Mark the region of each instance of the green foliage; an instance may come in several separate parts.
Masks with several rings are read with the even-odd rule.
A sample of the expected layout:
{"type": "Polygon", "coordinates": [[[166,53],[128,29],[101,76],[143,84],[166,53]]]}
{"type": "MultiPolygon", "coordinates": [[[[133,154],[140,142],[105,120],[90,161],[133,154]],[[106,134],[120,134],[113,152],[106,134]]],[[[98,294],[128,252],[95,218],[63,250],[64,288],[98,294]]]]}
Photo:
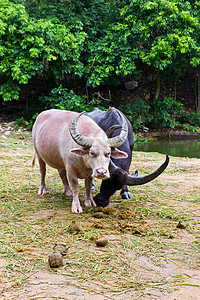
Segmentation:
{"type": "Polygon", "coordinates": [[[39,99],[43,108],[45,109],[58,108],[56,109],[70,110],[80,112],[84,110],[86,106],[86,97],[81,97],[75,94],[72,90],[70,91],[69,91],[61,86],[52,90],[49,96],[44,96],[39,99]]]}
{"type": "Polygon", "coordinates": [[[188,111],[186,112],[184,111],[181,115],[179,119],[180,124],[180,128],[184,130],[186,130],[192,132],[200,132],[200,112],[192,112],[188,111]]]}
{"type": "Polygon", "coordinates": [[[151,129],[170,128],[174,129],[176,127],[180,128],[181,124],[186,123],[191,127],[191,125],[200,126],[200,119],[199,114],[191,113],[190,118],[183,108],[183,104],[168,97],[167,96],[164,100],[160,99],[154,99],[152,103],[148,103],[141,99],[138,99],[130,104],[126,106],[121,106],[119,107],[126,115],[130,121],[134,130],[142,130],[145,126],[151,129]]]}
{"type": "Polygon", "coordinates": [[[196,34],[199,29],[199,21],[195,14],[192,5],[187,1],[177,1],[173,0],[169,1],[163,0],[149,1],[145,0],[141,1],[131,0],[133,1],[127,1],[127,4],[120,10],[124,20],[123,24],[126,29],[126,33],[131,32],[132,28],[137,29],[136,39],[139,43],[138,48],[138,54],[143,63],[156,71],[153,72],[161,71],[160,75],[166,77],[170,78],[176,82],[182,73],[189,65],[196,66],[199,64],[200,60],[199,52],[200,48],[199,39],[196,34]]]}
{"type": "MultiPolygon", "coordinates": [[[[198,35],[196,33],[199,29],[199,21],[192,3],[179,0],[180,1],[170,0],[172,1],[160,0],[151,2],[146,0],[141,1],[131,0],[115,4],[115,13],[111,12],[110,17],[110,23],[104,17],[102,19],[108,27],[102,26],[98,33],[98,39],[93,39],[88,31],[87,49],[89,54],[85,66],[85,76],[87,79],[87,85],[95,87],[103,83],[118,84],[121,77],[126,76],[131,76],[138,79],[141,75],[142,68],[141,61],[145,65],[151,67],[155,77],[159,73],[160,78],[167,78],[173,82],[178,81],[183,72],[191,65],[195,67],[199,65],[200,61],[200,43],[198,35]]],[[[107,12],[104,7],[105,15],[107,12]]],[[[101,9],[100,15],[103,13],[101,9]]]]}
{"type": "Polygon", "coordinates": [[[0,33],[0,73],[1,83],[0,93],[4,100],[18,99],[21,84],[27,84],[32,77],[37,76],[43,77],[51,73],[55,79],[62,77],[64,73],[73,73],[82,76],[83,66],[79,59],[85,37],[81,24],[76,24],[75,33],[71,33],[72,29],[68,29],[63,25],[57,24],[50,20],[46,19],[41,19],[37,20],[30,17],[26,11],[24,6],[20,4],[15,4],[7,0],[0,0],[0,22],[1,26],[0,33]]]}
{"type": "Polygon", "coordinates": [[[152,124],[153,128],[161,128],[165,127],[174,128],[180,124],[178,120],[178,119],[182,114],[184,111],[183,104],[168,97],[167,97],[163,99],[165,100],[159,99],[154,99],[153,104],[154,112],[154,117],[152,121],[152,124]]]}
{"type": "Polygon", "coordinates": [[[118,108],[123,111],[131,123],[133,128],[133,130],[139,130],[141,129],[152,121],[153,117],[151,111],[150,105],[145,102],[145,101],[141,99],[138,99],[128,105],[124,106],[123,105],[118,108]]]}
{"type": "MultiPolygon", "coordinates": [[[[4,100],[15,100],[19,98],[21,86],[30,84],[34,80],[39,86],[45,83],[49,88],[45,95],[38,105],[38,111],[43,108],[56,107],[79,111],[92,108],[96,105],[106,106],[103,102],[99,102],[94,98],[90,104],[86,104],[86,98],[75,95],[71,90],[72,86],[68,86],[69,91],[61,88],[53,89],[51,94],[47,96],[52,86],[57,87],[66,78],[66,74],[73,76],[75,86],[77,77],[82,85],[94,88],[102,84],[118,85],[122,77],[138,79],[146,75],[144,70],[150,69],[154,78],[166,79],[174,83],[178,82],[182,74],[190,67],[197,67],[200,63],[200,35],[198,34],[200,25],[200,6],[199,1],[167,0],[143,1],[130,0],[114,1],[96,0],[92,1],[68,0],[53,1],[43,0],[0,0],[0,94],[4,100]]],[[[167,98],[155,100],[150,104],[140,99],[127,106],[122,108],[131,121],[135,130],[148,126],[174,128],[179,125],[181,109],[179,102],[175,103],[172,99],[167,98]]],[[[196,122],[191,116],[191,126],[197,126],[198,120],[196,122]]],[[[159,91],[158,85],[156,91],[159,91]]]]}
{"type": "Polygon", "coordinates": [[[196,126],[200,127],[200,112],[196,112],[198,113],[187,111],[189,112],[185,112],[182,114],[180,119],[182,123],[188,123],[194,126],[196,126]]]}
{"type": "Polygon", "coordinates": [[[147,143],[149,140],[146,138],[141,137],[138,135],[134,135],[133,137],[135,145],[136,144],[147,143]]]}
{"type": "Polygon", "coordinates": [[[187,123],[185,124],[180,124],[179,128],[189,132],[200,132],[200,127],[198,126],[191,126],[191,125],[187,123]]]}
{"type": "Polygon", "coordinates": [[[68,89],[64,88],[61,86],[57,88],[54,88],[51,92],[49,96],[45,96],[40,98],[40,105],[42,109],[42,110],[47,109],[55,108],[60,109],[74,111],[79,112],[86,111],[90,111],[94,109],[97,105],[100,109],[104,109],[104,108],[101,101],[94,98],[88,104],[87,102],[87,98],[85,95],[81,96],[76,95],[73,90],[68,91],[68,89]]]}
{"type": "Polygon", "coordinates": [[[15,127],[17,128],[25,126],[28,126],[30,124],[23,118],[25,117],[19,117],[21,118],[17,118],[15,121],[15,127]]]}

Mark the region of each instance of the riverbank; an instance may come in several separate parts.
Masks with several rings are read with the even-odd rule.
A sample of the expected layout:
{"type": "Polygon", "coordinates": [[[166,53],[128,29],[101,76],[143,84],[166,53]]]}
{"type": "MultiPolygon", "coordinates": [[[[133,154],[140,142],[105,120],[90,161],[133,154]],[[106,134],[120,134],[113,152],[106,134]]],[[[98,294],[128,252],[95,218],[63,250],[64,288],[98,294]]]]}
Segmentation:
{"type": "Polygon", "coordinates": [[[192,132],[180,130],[181,131],[175,130],[166,130],[164,131],[160,131],[154,132],[150,131],[150,132],[143,133],[143,136],[146,138],[151,138],[164,139],[168,138],[169,139],[196,139],[200,137],[200,132],[192,132]]]}

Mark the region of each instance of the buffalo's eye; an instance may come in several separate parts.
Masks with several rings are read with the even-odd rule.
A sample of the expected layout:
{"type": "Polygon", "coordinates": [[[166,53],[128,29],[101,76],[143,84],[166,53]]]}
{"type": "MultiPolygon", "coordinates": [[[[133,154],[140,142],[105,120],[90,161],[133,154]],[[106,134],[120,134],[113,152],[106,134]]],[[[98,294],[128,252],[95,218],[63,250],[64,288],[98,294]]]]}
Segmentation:
{"type": "Polygon", "coordinates": [[[111,153],[112,152],[109,152],[105,154],[106,157],[110,157],[111,153]]]}
{"type": "Polygon", "coordinates": [[[96,153],[92,151],[90,151],[90,155],[94,157],[96,156],[96,153]]]}

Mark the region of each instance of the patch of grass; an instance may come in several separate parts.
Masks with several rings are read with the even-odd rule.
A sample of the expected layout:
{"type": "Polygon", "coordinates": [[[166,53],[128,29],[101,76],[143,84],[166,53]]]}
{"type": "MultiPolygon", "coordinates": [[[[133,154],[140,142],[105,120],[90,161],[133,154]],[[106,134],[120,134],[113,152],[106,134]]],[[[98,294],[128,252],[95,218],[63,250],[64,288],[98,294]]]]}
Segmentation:
{"type": "MultiPolygon", "coordinates": [[[[94,218],[94,208],[84,208],[84,213],[76,215],[71,213],[71,199],[63,195],[63,187],[56,170],[47,167],[47,184],[48,192],[45,197],[37,195],[40,179],[38,164],[33,171],[31,165],[33,150],[30,135],[24,133],[8,136],[1,140],[0,164],[1,170],[0,193],[0,209],[1,213],[0,224],[0,253],[5,262],[0,271],[5,281],[13,281],[17,280],[22,283],[33,274],[40,271],[59,274],[69,279],[69,284],[113,298],[124,293],[124,299],[133,291],[137,297],[143,297],[156,291],[171,291],[183,284],[186,276],[179,277],[181,268],[183,273],[188,269],[199,269],[199,254],[200,249],[198,212],[199,188],[183,189],[175,182],[184,174],[191,173],[191,167],[186,168],[178,165],[186,162],[182,159],[174,158],[173,163],[158,179],[146,185],[129,188],[134,198],[130,200],[122,200],[118,191],[111,198],[111,203],[115,203],[112,211],[101,219],[94,218]],[[64,266],[56,270],[50,269],[47,264],[48,256],[51,252],[55,242],[65,243],[70,247],[64,261],[64,266]],[[109,239],[108,245],[104,248],[98,248],[94,242],[95,238],[104,236],[109,239]],[[81,229],[79,233],[73,234],[67,230],[72,221],[76,221],[81,229]],[[177,229],[178,221],[184,221],[187,225],[185,229],[177,229]]],[[[142,173],[152,172],[151,161],[159,165],[164,156],[150,153],[142,155],[135,155],[132,165],[132,173],[139,166],[142,173]]],[[[80,180],[80,200],[83,201],[84,195],[84,181],[80,180]]],[[[101,184],[97,181],[98,190],[101,184]]]]}

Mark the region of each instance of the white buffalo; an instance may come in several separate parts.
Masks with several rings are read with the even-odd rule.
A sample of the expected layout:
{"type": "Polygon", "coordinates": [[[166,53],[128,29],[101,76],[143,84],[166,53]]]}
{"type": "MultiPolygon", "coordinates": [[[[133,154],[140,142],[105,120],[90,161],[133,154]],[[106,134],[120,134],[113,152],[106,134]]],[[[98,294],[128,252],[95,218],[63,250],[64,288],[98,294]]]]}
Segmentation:
{"type": "Polygon", "coordinates": [[[117,110],[122,120],[122,128],[119,135],[109,139],[106,134],[92,119],[82,114],[85,112],[79,114],[75,112],[52,109],[43,112],[39,114],[34,124],[32,132],[35,151],[32,165],[34,166],[36,153],[39,162],[41,177],[41,182],[38,194],[43,196],[46,192],[45,178],[46,172],[46,164],[58,170],[60,176],[64,185],[64,191],[67,196],[73,196],[72,209],[73,214],[82,212],[82,208],[80,204],[78,196],[79,192],[78,178],[85,179],[85,192],[84,203],[86,207],[95,206],[91,193],[92,179],[94,177],[101,179],[105,179],[110,176],[108,167],[110,162],[110,157],[117,158],[127,157],[126,153],[117,149],[126,140],[128,131],[127,123],[123,115],[117,110]],[[71,190],[69,186],[70,182],[71,190]]]}

